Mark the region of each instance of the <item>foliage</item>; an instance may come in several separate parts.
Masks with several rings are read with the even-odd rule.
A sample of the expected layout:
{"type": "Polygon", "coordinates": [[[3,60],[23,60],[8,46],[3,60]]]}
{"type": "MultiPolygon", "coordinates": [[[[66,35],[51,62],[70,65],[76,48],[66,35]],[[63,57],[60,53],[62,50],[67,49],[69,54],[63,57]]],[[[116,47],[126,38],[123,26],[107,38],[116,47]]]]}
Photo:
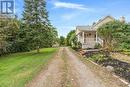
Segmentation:
{"type": "Polygon", "coordinates": [[[108,58],[103,56],[105,55],[99,53],[98,54],[94,54],[90,57],[88,58],[91,60],[98,63],[103,61],[107,59],[108,58]]]}
{"type": "Polygon", "coordinates": [[[18,20],[17,20],[14,18],[9,18],[6,16],[3,17],[5,18],[1,18],[0,25],[0,37],[1,35],[0,40],[0,45],[1,43],[0,48],[0,54],[8,53],[13,52],[15,52],[15,48],[14,47],[16,36],[18,32],[19,27],[18,20]]]}
{"type": "Polygon", "coordinates": [[[28,39],[30,40],[28,44],[30,45],[30,47],[29,45],[30,49],[37,49],[37,52],[39,52],[39,49],[43,47],[49,47],[53,45],[56,37],[57,33],[54,27],[51,25],[49,20],[48,19],[48,13],[46,9],[46,4],[45,0],[39,0],[41,1],[33,0],[25,0],[25,4],[23,18],[25,24],[26,26],[24,27],[30,31],[26,33],[28,33],[26,38],[30,38],[28,39]]]}
{"type": "Polygon", "coordinates": [[[71,42],[71,46],[74,48],[81,48],[81,43],[77,41],[77,38],[75,33],[73,34],[72,34],[70,39],[69,42],[71,42]]]}
{"type": "Polygon", "coordinates": [[[39,0],[41,1],[33,0],[24,0],[25,4],[24,6],[23,19],[21,20],[15,19],[17,18],[10,17],[7,15],[2,15],[0,14],[0,49],[0,55],[2,54],[15,52],[19,52],[30,51],[36,49],[37,49],[37,52],[39,52],[39,49],[45,47],[50,47],[57,42],[58,35],[56,29],[53,27],[48,19],[48,13],[46,9],[46,4],[45,0],[39,0]]]}
{"type": "Polygon", "coordinates": [[[69,32],[66,39],[67,43],[65,43],[69,46],[70,46],[75,49],[80,48],[81,48],[81,44],[82,43],[78,42],[77,37],[75,31],[76,30],[73,30],[69,32]]]}
{"type": "Polygon", "coordinates": [[[96,43],[94,47],[96,49],[98,49],[102,47],[99,43],[96,43]]]}
{"type": "Polygon", "coordinates": [[[66,41],[65,37],[61,36],[60,37],[59,42],[60,46],[65,46],[65,39],[66,41]]]}
{"type": "Polygon", "coordinates": [[[69,46],[71,46],[71,42],[70,39],[75,32],[75,30],[71,30],[67,35],[66,41],[66,45],[69,46]]]}
{"type": "Polygon", "coordinates": [[[130,25],[128,25],[128,24],[117,21],[113,21],[108,23],[107,23],[101,26],[97,31],[98,31],[98,35],[103,41],[103,45],[104,49],[107,49],[109,51],[115,50],[115,48],[119,50],[120,47],[120,49],[129,48],[129,47],[128,45],[124,46],[124,44],[126,44],[130,43],[130,38],[129,40],[130,35],[129,30],[130,32],[130,25]]]}
{"type": "Polygon", "coordinates": [[[0,77],[0,87],[25,87],[25,85],[28,81],[32,80],[32,79],[40,70],[45,68],[48,63],[57,50],[56,48],[43,48],[45,49],[41,49],[40,53],[36,54],[36,52],[34,51],[21,53],[17,53],[4,56],[3,55],[0,59],[0,71],[1,69],[0,75],[1,79],[0,77]]]}

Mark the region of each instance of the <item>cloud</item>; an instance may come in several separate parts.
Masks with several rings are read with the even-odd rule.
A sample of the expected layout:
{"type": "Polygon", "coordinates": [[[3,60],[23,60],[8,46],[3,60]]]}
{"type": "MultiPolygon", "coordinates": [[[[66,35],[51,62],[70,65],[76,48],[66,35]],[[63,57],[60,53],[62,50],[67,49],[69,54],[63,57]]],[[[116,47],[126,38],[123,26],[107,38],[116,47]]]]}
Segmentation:
{"type": "Polygon", "coordinates": [[[84,10],[90,10],[84,6],[86,5],[81,4],[71,3],[65,2],[61,2],[58,1],[54,2],[55,9],[56,8],[66,8],[71,9],[84,10]]]}
{"type": "Polygon", "coordinates": [[[67,13],[62,15],[61,17],[65,20],[70,20],[74,18],[75,18],[80,15],[80,11],[79,13],[74,13],[76,12],[72,13],[67,14],[69,13],[67,13]]]}

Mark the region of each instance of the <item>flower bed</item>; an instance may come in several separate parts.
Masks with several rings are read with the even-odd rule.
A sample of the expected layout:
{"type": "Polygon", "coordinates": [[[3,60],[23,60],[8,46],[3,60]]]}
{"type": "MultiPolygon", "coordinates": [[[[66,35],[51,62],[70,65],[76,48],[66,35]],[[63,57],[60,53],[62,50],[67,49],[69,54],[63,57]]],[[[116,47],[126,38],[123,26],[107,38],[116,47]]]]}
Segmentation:
{"type": "Polygon", "coordinates": [[[121,60],[114,59],[110,57],[104,57],[104,55],[100,53],[96,53],[98,54],[93,54],[93,55],[89,57],[89,59],[99,64],[100,65],[107,67],[107,66],[111,66],[115,69],[114,70],[113,72],[117,75],[125,79],[129,82],[130,82],[130,64],[125,62],[119,61],[121,60]]]}

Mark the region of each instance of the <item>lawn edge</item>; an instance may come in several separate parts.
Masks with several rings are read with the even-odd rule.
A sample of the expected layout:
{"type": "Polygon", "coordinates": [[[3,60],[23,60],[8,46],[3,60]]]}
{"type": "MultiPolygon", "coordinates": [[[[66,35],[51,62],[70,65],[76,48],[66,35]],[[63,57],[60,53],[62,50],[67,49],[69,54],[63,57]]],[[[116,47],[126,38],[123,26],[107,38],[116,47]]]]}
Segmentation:
{"type": "Polygon", "coordinates": [[[48,69],[48,66],[53,60],[57,55],[58,51],[59,53],[59,48],[55,49],[57,50],[52,54],[52,56],[49,61],[38,70],[36,74],[35,72],[32,76],[32,78],[27,81],[24,85],[24,87],[28,87],[27,86],[32,80],[33,82],[33,78],[34,79],[42,72],[48,69]]]}

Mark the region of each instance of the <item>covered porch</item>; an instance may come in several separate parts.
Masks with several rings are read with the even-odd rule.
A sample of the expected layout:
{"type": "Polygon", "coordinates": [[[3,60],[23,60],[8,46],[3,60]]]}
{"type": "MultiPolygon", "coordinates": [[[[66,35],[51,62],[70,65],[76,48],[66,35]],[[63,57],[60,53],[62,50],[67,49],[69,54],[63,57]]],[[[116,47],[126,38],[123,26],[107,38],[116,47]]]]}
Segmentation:
{"type": "Polygon", "coordinates": [[[93,30],[89,30],[91,31],[83,31],[79,32],[78,36],[77,34],[78,41],[82,44],[82,48],[94,48],[95,45],[98,41],[97,32],[93,30]]]}

